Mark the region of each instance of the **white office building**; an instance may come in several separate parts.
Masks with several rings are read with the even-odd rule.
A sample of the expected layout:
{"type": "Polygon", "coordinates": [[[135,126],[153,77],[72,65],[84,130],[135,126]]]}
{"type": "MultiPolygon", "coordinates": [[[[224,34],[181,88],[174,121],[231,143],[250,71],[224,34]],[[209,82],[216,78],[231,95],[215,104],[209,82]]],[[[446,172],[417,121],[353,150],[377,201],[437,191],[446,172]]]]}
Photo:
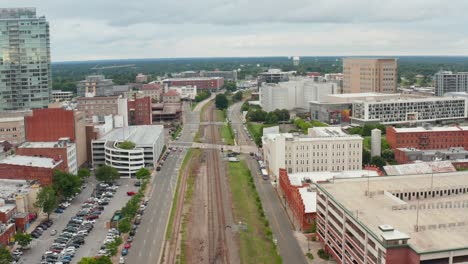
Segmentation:
{"type": "Polygon", "coordinates": [[[434,75],[435,83],[435,96],[442,96],[446,93],[457,92],[468,92],[468,72],[462,72],[454,73],[450,71],[439,71],[434,75]]]}
{"type": "Polygon", "coordinates": [[[323,171],[336,172],[351,170],[360,170],[362,167],[362,137],[355,135],[349,135],[345,133],[339,127],[317,127],[309,129],[308,135],[302,136],[295,134],[287,133],[267,134],[262,137],[264,159],[266,168],[273,177],[277,177],[280,168],[285,168],[288,173],[317,172],[323,171]]]}
{"type": "Polygon", "coordinates": [[[307,78],[300,78],[286,82],[280,82],[276,84],[272,83],[264,83],[260,88],[260,92],[259,96],[261,107],[262,105],[263,110],[270,112],[276,109],[283,109],[292,110],[298,108],[309,110],[309,101],[319,101],[327,95],[337,93],[338,91],[337,83],[327,82],[315,82],[311,79],[307,78]]]}
{"type": "Polygon", "coordinates": [[[195,100],[195,98],[197,94],[197,88],[198,87],[189,85],[187,86],[174,86],[170,87],[170,90],[174,90],[180,95],[180,99],[183,100],[195,100]]]}
{"type": "Polygon", "coordinates": [[[434,122],[438,121],[447,122],[464,120],[467,116],[467,98],[445,97],[434,97],[432,98],[407,98],[403,99],[375,101],[355,101],[353,104],[353,113],[351,119],[352,123],[361,124],[369,123],[392,124],[419,123],[434,122]]]}
{"type": "Polygon", "coordinates": [[[134,177],[136,172],[141,168],[146,167],[154,167],[163,149],[165,143],[164,136],[164,128],[160,125],[144,125],[140,126],[132,126],[119,128],[115,129],[98,139],[92,141],[92,165],[96,168],[104,164],[108,165],[117,169],[122,177],[134,177]],[[124,141],[132,141],[136,146],[132,149],[123,149],[118,145],[124,141]]]}

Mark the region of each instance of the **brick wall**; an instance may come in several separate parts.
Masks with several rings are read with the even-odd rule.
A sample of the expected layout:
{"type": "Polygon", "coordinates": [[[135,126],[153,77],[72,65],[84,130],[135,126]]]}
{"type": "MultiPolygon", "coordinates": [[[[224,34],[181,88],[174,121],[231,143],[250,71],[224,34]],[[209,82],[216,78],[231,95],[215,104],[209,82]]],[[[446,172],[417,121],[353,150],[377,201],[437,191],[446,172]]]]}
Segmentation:
{"type": "Polygon", "coordinates": [[[429,130],[422,132],[398,132],[392,127],[386,127],[386,140],[390,145],[392,149],[399,148],[403,148],[408,147],[420,149],[447,149],[451,147],[462,147],[468,150],[468,131],[463,130],[455,131],[433,131],[429,130]]]}
{"type": "Polygon", "coordinates": [[[139,98],[135,98],[131,100],[128,101],[128,113],[129,125],[151,125],[152,123],[152,102],[151,97],[147,96],[148,97],[139,98]]]}
{"type": "Polygon", "coordinates": [[[40,141],[56,141],[62,137],[69,137],[74,143],[75,139],[74,118],[74,111],[57,108],[51,108],[47,109],[33,109],[33,116],[26,116],[25,119],[26,140],[35,142],[40,141]]]}
{"type": "Polygon", "coordinates": [[[55,160],[62,160],[67,171],[68,171],[67,154],[67,148],[27,148],[21,147],[23,148],[17,148],[16,153],[18,155],[29,156],[46,157],[51,158],[55,160]]]}
{"type": "MultiPolygon", "coordinates": [[[[49,168],[36,167],[16,165],[6,164],[0,164],[0,179],[6,179],[35,180],[39,181],[43,185],[48,185],[52,183],[53,173],[53,169],[49,168]]],[[[57,165],[54,169],[58,169],[64,171],[67,169],[62,161],[61,163],[57,165]]]]}

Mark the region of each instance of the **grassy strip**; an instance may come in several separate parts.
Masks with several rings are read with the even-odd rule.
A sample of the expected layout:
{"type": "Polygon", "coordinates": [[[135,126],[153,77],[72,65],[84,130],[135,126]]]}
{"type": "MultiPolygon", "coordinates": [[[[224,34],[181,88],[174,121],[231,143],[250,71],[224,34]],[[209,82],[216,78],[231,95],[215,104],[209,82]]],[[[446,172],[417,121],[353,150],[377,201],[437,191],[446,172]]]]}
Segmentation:
{"type": "MultiPolygon", "coordinates": [[[[192,162],[189,169],[189,174],[187,180],[187,185],[185,194],[184,199],[184,206],[190,206],[194,190],[194,186],[196,177],[195,173],[196,163],[192,162]]],[[[183,215],[181,231],[182,232],[181,249],[180,254],[178,259],[178,263],[186,263],[185,246],[187,239],[187,225],[188,219],[186,214],[183,215]]],[[[199,157],[201,154],[201,149],[194,149],[192,157],[195,158],[199,157]]],[[[190,210],[189,208],[185,211],[187,212],[190,210]]]]}
{"type": "Polygon", "coordinates": [[[234,133],[232,129],[232,127],[230,123],[227,123],[220,127],[220,133],[223,139],[224,143],[225,143],[228,145],[234,145],[234,133]]]}
{"type": "Polygon", "coordinates": [[[222,110],[216,109],[216,121],[220,122],[224,122],[226,118],[226,114],[225,110],[222,110]]]}
{"type": "Polygon", "coordinates": [[[282,263],[282,260],[277,251],[276,246],[273,241],[272,232],[267,219],[264,213],[261,202],[255,187],[254,180],[244,160],[238,163],[229,163],[229,174],[232,197],[235,222],[241,221],[247,226],[247,230],[240,232],[240,263],[282,263]]]}
{"type": "Polygon", "coordinates": [[[263,131],[264,125],[260,123],[254,123],[248,122],[247,124],[247,128],[249,132],[257,146],[260,146],[261,142],[261,138],[263,134],[263,131]]]}
{"type": "Polygon", "coordinates": [[[182,125],[177,125],[176,129],[172,134],[172,138],[174,141],[181,132],[182,130],[182,125]]]}
{"type": "Polygon", "coordinates": [[[181,181],[181,176],[187,165],[188,161],[192,158],[193,154],[193,149],[189,149],[186,154],[179,170],[178,178],[177,183],[175,195],[174,194],[173,201],[170,216],[166,231],[166,240],[170,240],[172,236],[172,231],[173,223],[176,211],[177,204],[177,200],[179,193],[181,181]]]}

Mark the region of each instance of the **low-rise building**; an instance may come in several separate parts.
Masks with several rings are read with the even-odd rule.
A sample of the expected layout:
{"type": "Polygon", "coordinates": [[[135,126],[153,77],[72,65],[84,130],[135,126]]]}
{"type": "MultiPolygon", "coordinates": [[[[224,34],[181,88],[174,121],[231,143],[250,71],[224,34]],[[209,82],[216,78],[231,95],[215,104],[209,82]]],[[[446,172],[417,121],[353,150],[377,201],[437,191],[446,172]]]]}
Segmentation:
{"type": "Polygon", "coordinates": [[[52,101],[57,102],[64,101],[68,101],[72,100],[73,96],[73,92],[69,91],[54,90],[53,89],[51,93],[52,99],[52,101]]]}
{"type": "Polygon", "coordinates": [[[152,101],[151,97],[147,96],[146,97],[138,98],[136,96],[133,98],[128,100],[128,121],[129,125],[152,125],[152,101]]]}
{"type": "Polygon", "coordinates": [[[94,97],[81,97],[77,98],[77,110],[85,113],[86,121],[91,124],[93,116],[105,116],[110,115],[117,116],[121,116],[123,120],[123,126],[128,126],[128,109],[127,98],[120,96],[98,96],[94,97]]]}
{"type": "Polygon", "coordinates": [[[135,173],[141,168],[146,167],[154,167],[162,151],[165,144],[164,134],[164,130],[163,126],[157,125],[146,125],[144,126],[132,126],[115,129],[98,139],[92,141],[92,164],[94,168],[98,167],[105,164],[117,169],[119,173],[122,177],[135,177],[135,173]],[[124,141],[130,141],[136,145],[133,149],[125,149],[120,147],[119,144],[124,141]]]}
{"type": "Polygon", "coordinates": [[[351,119],[352,123],[361,124],[371,123],[390,124],[412,124],[432,122],[441,122],[446,123],[451,122],[462,121],[467,118],[468,114],[467,109],[467,99],[463,98],[449,97],[436,97],[432,98],[425,98],[405,99],[378,101],[355,101],[353,104],[353,110],[351,119]]]}
{"type": "Polygon", "coordinates": [[[135,77],[135,82],[140,83],[144,83],[148,82],[148,76],[144,74],[140,73],[135,77]]]}
{"type": "Polygon", "coordinates": [[[468,150],[466,150],[462,147],[453,147],[446,149],[440,149],[424,150],[413,148],[397,148],[394,150],[395,156],[395,160],[400,164],[412,163],[418,161],[430,161],[453,160],[457,160],[468,159],[468,150]]]}
{"type": "Polygon", "coordinates": [[[309,231],[314,222],[316,213],[316,188],[314,184],[320,182],[325,182],[331,180],[343,178],[373,177],[378,175],[377,171],[365,170],[335,172],[316,172],[296,173],[288,174],[285,169],[280,169],[279,174],[279,187],[280,195],[288,209],[287,212],[293,215],[293,223],[296,228],[302,231],[309,231]]]}
{"type": "Polygon", "coordinates": [[[158,123],[171,122],[176,121],[176,122],[180,121],[182,114],[182,105],[179,103],[160,103],[156,104],[152,104],[152,113],[153,123],[158,123]]]}
{"type": "Polygon", "coordinates": [[[179,103],[181,102],[181,98],[180,94],[175,90],[171,89],[169,91],[163,94],[162,99],[163,103],[179,103]]]}
{"type": "Polygon", "coordinates": [[[390,126],[386,127],[386,139],[392,149],[401,148],[415,148],[423,150],[430,149],[447,149],[453,147],[461,147],[468,150],[468,126],[452,126],[436,127],[425,125],[427,126],[404,128],[398,128],[390,126]]]}
{"type": "Polygon", "coordinates": [[[169,89],[175,91],[178,93],[179,93],[181,101],[182,100],[195,100],[195,98],[197,94],[197,87],[195,86],[173,86],[169,89]]]}
{"type": "Polygon", "coordinates": [[[223,87],[224,83],[224,78],[220,77],[195,77],[191,78],[171,78],[163,80],[163,83],[168,85],[169,87],[176,86],[196,86],[198,90],[207,90],[214,91],[219,89],[223,87]]]}
{"type": "Polygon", "coordinates": [[[236,81],[237,81],[237,72],[236,70],[230,71],[221,71],[215,70],[217,71],[200,71],[200,77],[221,77],[225,79],[223,80],[236,81]]]}
{"type": "Polygon", "coordinates": [[[353,170],[361,170],[362,166],[362,137],[355,135],[349,135],[345,133],[339,127],[317,127],[309,129],[308,135],[302,136],[295,134],[287,133],[279,134],[273,133],[262,136],[263,150],[263,155],[266,167],[271,175],[278,177],[279,169],[284,168],[289,173],[330,171],[335,172],[353,170]]]}
{"type": "Polygon", "coordinates": [[[468,195],[468,177],[466,172],[449,173],[379,177],[369,177],[361,179],[336,179],[330,182],[317,184],[317,212],[316,216],[317,234],[320,241],[324,243],[325,250],[339,263],[384,263],[388,264],[447,263],[462,263],[468,258],[468,251],[465,247],[468,243],[468,226],[466,222],[466,211],[468,195]]]}
{"type": "Polygon", "coordinates": [[[390,176],[393,175],[400,176],[404,175],[423,174],[440,173],[455,172],[456,170],[452,162],[448,161],[435,161],[431,162],[419,162],[408,164],[392,165],[384,166],[385,173],[390,176]]]}
{"type": "Polygon", "coordinates": [[[24,116],[20,116],[18,117],[6,117],[0,118],[0,140],[5,140],[15,145],[19,144],[25,141],[24,116]]]}
{"type": "Polygon", "coordinates": [[[59,140],[54,142],[26,142],[17,147],[16,154],[24,156],[47,157],[56,160],[63,160],[65,168],[68,172],[76,175],[78,171],[77,160],[76,148],[76,144],[72,143],[69,138],[59,138],[59,140]]]}
{"type": "Polygon", "coordinates": [[[52,183],[53,175],[53,171],[56,170],[66,171],[67,168],[62,160],[55,160],[50,158],[29,156],[11,155],[0,161],[0,179],[10,179],[19,180],[38,181],[42,185],[48,185],[52,183]]]}

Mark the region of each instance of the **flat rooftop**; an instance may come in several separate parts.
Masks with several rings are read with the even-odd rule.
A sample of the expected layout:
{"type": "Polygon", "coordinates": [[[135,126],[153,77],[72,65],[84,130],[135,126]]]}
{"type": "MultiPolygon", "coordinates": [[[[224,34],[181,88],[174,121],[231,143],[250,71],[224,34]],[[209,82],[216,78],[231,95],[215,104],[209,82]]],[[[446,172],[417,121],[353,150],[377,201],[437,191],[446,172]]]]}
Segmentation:
{"type": "Polygon", "coordinates": [[[39,167],[46,168],[54,168],[63,161],[55,161],[54,159],[42,157],[28,156],[12,155],[14,156],[9,156],[2,160],[0,160],[0,164],[18,165],[23,166],[39,167]]]}
{"type": "Polygon", "coordinates": [[[401,94],[394,94],[376,93],[370,92],[368,93],[352,93],[336,94],[332,94],[328,95],[329,97],[344,98],[351,98],[370,97],[392,97],[390,98],[401,96],[401,94]]]}
{"type": "Polygon", "coordinates": [[[287,174],[291,183],[291,185],[296,186],[302,186],[304,181],[309,181],[313,183],[323,182],[334,179],[347,178],[373,177],[379,176],[376,171],[368,170],[355,170],[351,171],[331,172],[328,171],[318,172],[303,172],[287,174]]]}
{"type": "MultiPolygon", "coordinates": [[[[25,142],[18,147],[20,148],[59,148],[58,144],[59,143],[55,141],[53,142],[25,142]]],[[[74,143],[67,143],[67,147],[68,146],[74,145],[74,143]]],[[[61,146],[60,148],[62,148],[61,146]]]]}
{"type": "Polygon", "coordinates": [[[303,203],[304,203],[305,213],[312,213],[316,212],[316,200],[317,200],[315,191],[310,191],[307,187],[303,187],[298,189],[302,199],[303,203]]]}
{"type": "Polygon", "coordinates": [[[391,225],[397,230],[409,236],[408,244],[417,252],[421,254],[437,251],[453,250],[459,248],[468,247],[468,219],[466,209],[462,209],[468,200],[468,193],[459,191],[468,189],[468,172],[452,172],[429,175],[394,176],[374,177],[363,179],[337,179],[333,182],[317,184],[320,191],[326,193],[350,215],[358,222],[369,230],[372,236],[382,242],[382,232],[378,225],[391,225]],[[418,201],[414,198],[408,201],[404,201],[393,195],[397,193],[419,193],[423,194],[431,190],[435,191],[452,190],[451,194],[445,194],[444,197],[421,196],[418,201]],[[415,230],[416,220],[419,211],[419,231],[415,230]],[[371,197],[365,195],[368,189],[372,193],[371,197]],[[457,194],[453,191],[457,189],[457,194]],[[416,209],[419,204],[419,210],[416,209]]]}
{"type": "Polygon", "coordinates": [[[387,175],[402,175],[423,174],[438,173],[451,172],[455,172],[456,170],[451,161],[436,161],[432,162],[418,162],[410,164],[392,165],[384,166],[384,169],[387,175]]]}
{"type": "Polygon", "coordinates": [[[28,184],[26,180],[7,180],[1,179],[0,182],[0,198],[3,199],[7,200],[9,199],[13,199],[16,194],[27,193],[30,191],[30,185],[28,184]]]}
{"type": "Polygon", "coordinates": [[[138,126],[131,126],[119,128],[116,128],[112,130],[99,139],[94,141],[106,141],[104,140],[113,141],[123,141],[127,140],[132,142],[136,144],[136,146],[143,145],[152,145],[157,141],[159,137],[164,136],[164,129],[162,125],[142,125],[138,126]]]}
{"type": "Polygon", "coordinates": [[[22,116],[20,117],[6,117],[0,118],[0,122],[14,122],[23,121],[24,119],[24,117],[22,116]]]}
{"type": "Polygon", "coordinates": [[[314,128],[309,128],[308,133],[309,135],[313,135],[319,137],[345,137],[350,136],[350,135],[344,132],[341,128],[342,127],[312,127],[314,128]]]}
{"type": "Polygon", "coordinates": [[[407,133],[426,132],[449,132],[464,131],[468,131],[468,126],[444,126],[442,127],[426,127],[428,128],[422,127],[402,128],[394,128],[397,133],[407,133]]]}

